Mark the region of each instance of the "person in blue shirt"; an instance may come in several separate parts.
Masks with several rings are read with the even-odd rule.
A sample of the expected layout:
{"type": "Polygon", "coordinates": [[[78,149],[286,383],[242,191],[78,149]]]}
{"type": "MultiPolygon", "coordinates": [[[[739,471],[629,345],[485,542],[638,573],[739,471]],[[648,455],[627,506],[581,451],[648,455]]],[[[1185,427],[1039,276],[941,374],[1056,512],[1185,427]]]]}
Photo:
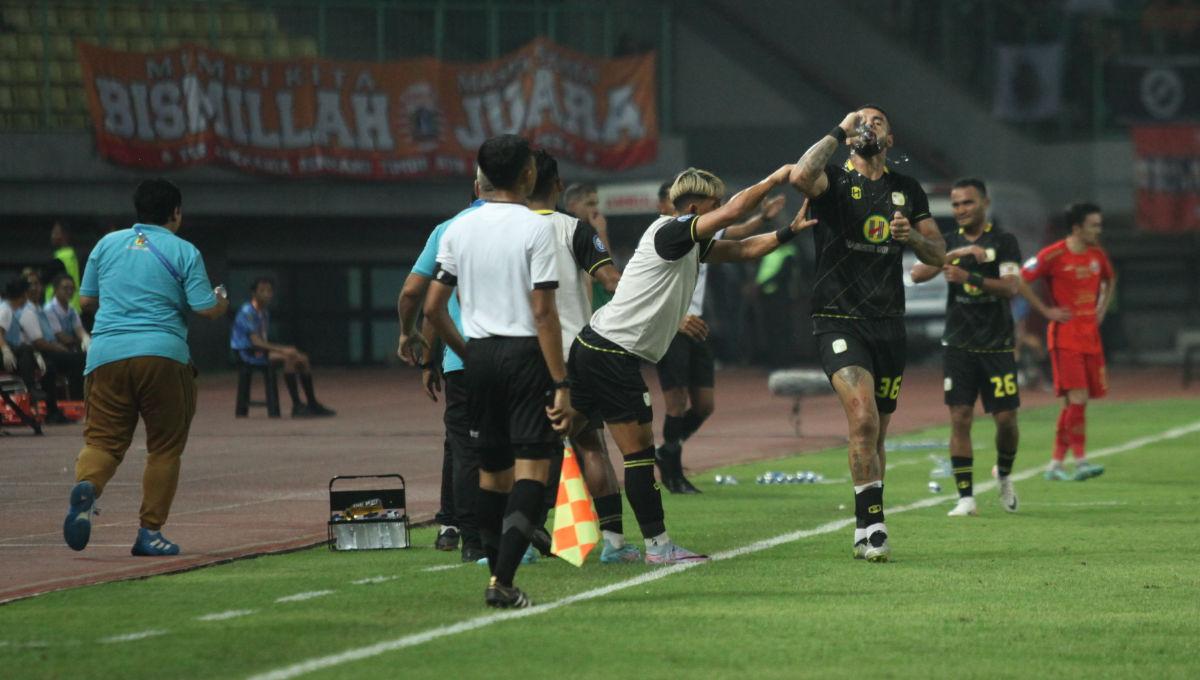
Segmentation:
{"type": "Polygon", "coordinates": [[[240,308],[233,325],[230,343],[231,349],[237,351],[242,362],[254,365],[265,365],[269,362],[283,365],[285,382],[293,404],[292,417],[333,416],[336,412],[319,403],[315,396],[309,357],[294,346],[273,343],[268,340],[269,326],[269,308],[274,296],[274,282],[268,277],[258,277],[251,285],[250,290],[252,297],[240,308]],[[305,392],[307,404],[300,400],[297,382],[298,375],[305,392]]]}
{"type": "MultiPolygon", "coordinates": [[[[466,444],[468,434],[464,362],[452,349],[435,346],[433,330],[427,322],[422,330],[417,329],[418,314],[433,276],[441,237],[456,219],[478,208],[490,194],[492,189],[486,178],[478,172],[472,204],[457,215],[434,228],[405,282],[397,303],[401,330],[397,355],[408,364],[419,366],[422,371],[422,384],[427,395],[436,403],[438,390],[444,388],[445,402],[443,456],[440,505],[434,519],[440,526],[434,548],[449,551],[458,550],[460,535],[462,542],[461,558],[464,562],[475,561],[485,557],[474,514],[474,507],[479,481],[479,459],[466,444]]],[[[449,314],[461,333],[460,308],[456,294],[450,298],[448,305],[449,314]]]]}
{"type": "Polygon", "coordinates": [[[145,427],[147,449],[139,530],[130,553],[138,557],[179,555],[180,547],[163,536],[160,529],[166,523],[179,480],[181,461],[196,405],[197,388],[187,340],[188,312],[213,320],[223,317],[229,305],[223,287],[212,288],[198,248],[176,236],[182,222],[182,196],[177,186],[161,178],[140,182],[133,196],[138,222],[128,229],[113,231],[98,242],[87,261],[80,290],[82,309],[97,311],[85,371],[86,411],[84,445],[76,460],[75,477],[63,530],[66,543],[74,550],[83,550],[89,543],[95,504],[125,456],[140,417],[145,427]]]}
{"type": "Polygon", "coordinates": [[[33,343],[34,347],[41,355],[47,367],[46,379],[43,380],[47,403],[48,419],[55,413],[54,422],[75,422],[54,408],[50,408],[50,403],[56,400],[57,378],[62,377],[66,381],[69,400],[79,401],[83,400],[83,371],[85,363],[83,354],[78,352],[58,338],[53,323],[41,302],[45,288],[38,271],[30,266],[21,271],[29,283],[28,300],[23,311],[37,320],[39,332],[38,338],[33,343]]]}

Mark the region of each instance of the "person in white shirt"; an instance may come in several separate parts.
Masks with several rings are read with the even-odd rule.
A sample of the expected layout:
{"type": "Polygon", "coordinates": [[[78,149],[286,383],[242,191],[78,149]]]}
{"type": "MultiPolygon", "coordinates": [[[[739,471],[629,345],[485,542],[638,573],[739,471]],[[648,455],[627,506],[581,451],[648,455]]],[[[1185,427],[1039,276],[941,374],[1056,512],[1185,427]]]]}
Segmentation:
{"type": "MultiPolygon", "coordinates": [[[[543,149],[534,153],[539,176],[528,206],[536,212],[545,216],[553,226],[558,260],[559,284],[556,299],[562,330],[564,352],[569,349],[579,331],[587,324],[591,314],[592,279],[597,280],[609,294],[616,290],[620,277],[604,242],[592,224],[555,209],[563,190],[556,160],[543,149]]],[[[597,419],[588,423],[569,440],[579,459],[587,487],[593,498],[604,540],[600,558],[601,563],[641,562],[640,550],[624,541],[620,486],[603,437],[603,421],[597,419]]],[[[551,483],[547,489],[546,510],[554,506],[557,489],[551,483]]],[[[551,480],[558,478],[558,471],[552,471],[551,480]]]]}
{"type": "MultiPolygon", "coordinates": [[[[703,318],[708,264],[701,262],[696,285],[687,313],[666,353],[655,367],[665,403],[665,412],[662,434],[664,444],[656,450],[656,462],[662,484],[671,493],[694,494],[701,492],[684,475],[682,461],[683,442],[695,433],[715,409],[715,360],[708,339],[709,327],[703,318]]],[[[715,235],[716,239],[740,240],[761,231],[782,209],[786,199],[781,194],[763,201],[761,211],[749,219],[721,230],[715,235]]],[[[663,215],[676,215],[676,210],[669,196],[673,178],[659,187],[659,212],[663,215]]]]}
{"type": "Polygon", "coordinates": [[[68,424],[77,422],[62,413],[58,406],[56,388],[57,373],[56,364],[45,355],[54,355],[66,349],[54,341],[45,339],[45,333],[39,320],[41,309],[32,302],[34,294],[41,296],[40,286],[35,292],[30,285],[30,280],[23,275],[10,281],[5,288],[5,302],[0,305],[0,333],[5,337],[0,349],[5,369],[17,373],[30,391],[46,402],[45,424],[68,424]],[[41,374],[40,382],[36,376],[40,370],[41,374]]]}
{"type": "Polygon", "coordinates": [[[70,304],[76,293],[76,285],[74,280],[68,273],[60,273],[53,282],[53,295],[44,306],[44,311],[57,341],[71,351],[86,352],[92,339],[85,329],[78,313],[70,304]]]}
{"type": "Polygon", "coordinates": [[[657,363],[663,357],[688,311],[701,263],[749,260],[762,257],[817,221],[804,219],[807,202],[790,225],[771,233],[740,240],[713,240],[716,233],[759,204],[770,190],[786,182],[792,168],[786,165],[722,205],[725,184],[711,172],[690,168],[679,174],[669,193],[679,216],[662,215],[653,222],[641,238],[612,301],[597,311],[574,342],[569,361],[574,407],[588,418],[602,417],[625,459],[625,490],[646,542],[646,563],[675,563],[708,559],[672,543],[666,531],[661,496],[654,478],[655,451],[652,419],[651,398],[641,374],[639,360],[657,363]]]}
{"type": "Polygon", "coordinates": [[[536,182],[536,168],[529,142],[512,134],[487,139],[478,152],[477,164],[496,190],[489,201],[454,221],[440,239],[436,268],[424,310],[442,340],[464,359],[469,418],[468,445],[479,452],[481,477],[476,516],[492,576],[484,595],[486,605],[501,608],[529,607],[530,599],[512,582],[540,513],[552,459],[562,457],[561,437],[569,432],[578,416],[571,407],[555,294],[559,275],[551,224],[526,207],[527,197],[536,182]],[[448,312],[448,301],[456,289],[461,309],[462,333],[456,328],[448,312]]]}

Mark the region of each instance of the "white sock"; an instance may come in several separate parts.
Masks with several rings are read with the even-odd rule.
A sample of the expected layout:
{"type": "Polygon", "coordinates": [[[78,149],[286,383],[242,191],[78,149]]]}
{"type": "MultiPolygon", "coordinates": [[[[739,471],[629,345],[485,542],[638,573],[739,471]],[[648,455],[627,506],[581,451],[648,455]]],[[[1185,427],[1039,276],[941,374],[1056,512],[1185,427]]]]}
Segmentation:
{"type": "Polygon", "coordinates": [[[882,531],[886,536],[887,532],[886,527],[884,523],[876,523],[867,527],[864,531],[866,536],[870,536],[878,531],[882,531]]]}
{"type": "Polygon", "coordinates": [[[644,539],[647,550],[667,545],[670,541],[670,540],[666,531],[654,537],[644,539]]]}
{"type": "Polygon", "coordinates": [[[858,543],[867,539],[869,535],[866,528],[860,528],[856,527],[854,535],[854,544],[858,544],[858,543]]]}
{"type": "Polygon", "coordinates": [[[1059,470],[1063,469],[1063,461],[1057,460],[1052,460],[1050,464],[1049,469],[1054,470],[1059,470]]]}
{"type": "Polygon", "coordinates": [[[613,549],[621,549],[625,544],[625,538],[623,534],[612,532],[605,529],[602,533],[604,539],[613,549]]]}
{"type": "Polygon", "coordinates": [[[861,493],[863,491],[869,488],[882,487],[883,485],[882,481],[876,481],[861,485],[857,485],[853,486],[855,494],[861,493]]]}

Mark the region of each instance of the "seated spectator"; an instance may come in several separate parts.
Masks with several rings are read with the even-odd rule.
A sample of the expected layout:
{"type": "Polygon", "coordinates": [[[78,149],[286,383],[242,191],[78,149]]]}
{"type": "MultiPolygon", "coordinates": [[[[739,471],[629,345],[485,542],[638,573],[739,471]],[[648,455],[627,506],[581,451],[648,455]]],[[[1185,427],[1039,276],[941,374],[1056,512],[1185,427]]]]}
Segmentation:
{"type": "MultiPolygon", "coordinates": [[[[17,278],[8,282],[4,291],[4,302],[0,304],[0,333],[4,336],[0,349],[5,370],[16,372],[36,399],[45,399],[47,412],[45,419],[46,424],[67,424],[75,422],[59,410],[56,391],[57,368],[60,364],[54,362],[51,357],[67,351],[61,344],[44,340],[38,313],[30,313],[31,308],[42,309],[31,302],[29,281],[24,278],[17,278]],[[41,382],[37,381],[36,374],[39,369],[43,372],[41,382]]],[[[78,396],[82,399],[82,385],[80,379],[78,396]]],[[[81,378],[82,362],[78,362],[78,370],[81,378]]]]}
{"type": "Polygon", "coordinates": [[[282,364],[284,368],[284,378],[293,404],[292,417],[333,416],[336,412],[320,404],[315,397],[312,379],[310,362],[308,356],[293,346],[272,343],[268,341],[269,321],[269,306],[273,298],[273,283],[270,278],[260,277],[254,281],[250,289],[252,296],[239,310],[232,329],[230,345],[239,355],[242,361],[250,365],[282,364]],[[300,400],[297,384],[297,373],[307,396],[307,405],[300,400]]]}
{"type": "Polygon", "coordinates": [[[76,300],[76,283],[69,273],[61,273],[55,278],[52,290],[53,295],[43,308],[55,339],[73,352],[86,352],[92,339],[84,328],[78,312],[72,307],[72,300],[76,300]]]}

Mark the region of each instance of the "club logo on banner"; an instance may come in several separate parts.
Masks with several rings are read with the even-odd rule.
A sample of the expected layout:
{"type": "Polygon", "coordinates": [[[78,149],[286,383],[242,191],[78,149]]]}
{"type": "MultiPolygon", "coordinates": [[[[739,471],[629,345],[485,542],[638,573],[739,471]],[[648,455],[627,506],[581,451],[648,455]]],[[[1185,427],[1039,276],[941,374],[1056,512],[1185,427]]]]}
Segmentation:
{"type": "Polygon", "coordinates": [[[380,63],[304,59],[281,61],[246,60],[196,45],[149,53],[119,52],[81,43],[78,50],[99,153],[115,164],[162,170],[217,162],[253,173],[299,177],[325,175],[381,180],[473,174],[476,151],[485,139],[503,133],[521,134],[565,161],[606,170],[619,170],[652,162],[657,154],[658,131],[654,53],[615,59],[592,58],[539,39],[498,60],[473,64],[442,62],[429,58],[380,63]]]}
{"type": "Polygon", "coordinates": [[[1133,133],[1135,150],[1136,224],[1141,229],[1160,232],[1176,232],[1200,230],[1200,124],[1178,124],[1135,127],[1133,133]]]}

